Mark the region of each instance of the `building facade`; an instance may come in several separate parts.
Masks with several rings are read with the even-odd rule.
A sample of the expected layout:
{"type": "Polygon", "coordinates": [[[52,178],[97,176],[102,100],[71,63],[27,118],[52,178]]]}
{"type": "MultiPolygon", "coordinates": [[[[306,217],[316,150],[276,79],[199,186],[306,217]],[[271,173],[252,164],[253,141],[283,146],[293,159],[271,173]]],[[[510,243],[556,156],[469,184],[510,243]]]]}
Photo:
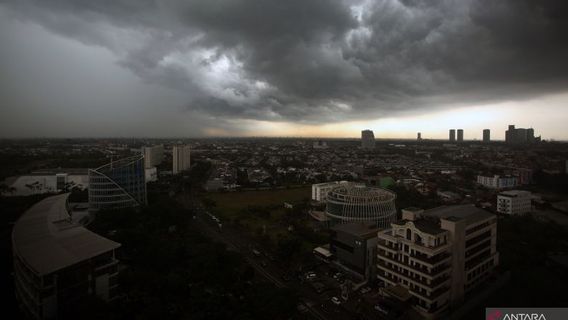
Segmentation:
{"type": "Polygon", "coordinates": [[[528,213],[532,211],[532,196],[531,192],[527,191],[519,190],[510,190],[499,193],[497,197],[497,212],[505,214],[514,215],[522,215],[528,213]]]}
{"type": "Polygon", "coordinates": [[[457,142],[463,142],[464,138],[464,130],[462,129],[458,129],[457,132],[457,142]]]}
{"type": "Polygon", "coordinates": [[[342,223],[355,222],[371,222],[380,228],[386,228],[396,219],[395,194],[388,190],[376,187],[369,187],[361,184],[351,183],[346,183],[335,187],[327,193],[326,206],[326,216],[330,219],[331,225],[342,223]]]}
{"type": "Polygon", "coordinates": [[[369,149],[374,148],[375,146],[375,139],[374,134],[372,130],[363,130],[361,133],[361,143],[362,148],[369,149]]]}
{"type": "Polygon", "coordinates": [[[449,132],[449,141],[451,142],[455,142],[456,140],[456,130],[454,129],[450,129],[449,132]]]}
{"type": "Polygon", "coordinates": [[[490,142],[490,129],[484,129],[483,132],[483,142],[490,142]]]}
{"type": "Polygon", "coordinates": [[[86,312],[90,310],[76,310],[75,307],[90,296],[96,296],[105,301],[111,301],[117,297],[118,275],[118,261],[115,256],[115,251],[119,248],[120,244],[100,236],[72,222],[68,210],[67,193],[44,199],[25,212],[15,224],[12,233],[13,262],[16,297],[20,307],[29,319],[81,318],[75,312],[86,312]]]}
{"type": "Polygon", "coordinates": [[[189,169],[191,165],[190,160],[190,146],[184,145],[180,145],[178,146],[174,146],[172,151],[173,161],[173,169],[172,174],[178,174],[189,169]]]}
{"type": "Polygon", "coordinates": [[[425,211],[414,207],[402,211],[402,220],[392,223],[390,229],[378,233],[377,276],[387,287],[403,287],[412,297],[411,302],[414,308],[427,318],[441,317],[449,306],[461,304],[465,295],[487,279],[499,262],[499,255],[496,249],[497,216],[470,205],[460,205],[435,208],[425,211]]]}
{"type": "Polygon", "coordinates": [[[163,145],[156,145],[158,146],[144,147],[142,149],[142,153],[144,156],[144,165],[146,169],[148,169],[156,166],[160,164],[162,161],[164,153],[164,149],[163,145]]]}
{"type": "Polygon", "coordinates": [[[505,136],[506,142],[512,144],[523,144],[539,142],[541,137],[534,137],[534,128],[515,128],[515,125],[509,125],[506,131],[505,136]]]}
{"type": "Polygon", "coordinates": [[[115,161],[95,169],[89,170],[89,207],[90,211],[120,209],[122,208],[135,207],[147,204],[145,175],[144,162],[144,157],[141,155],[115,161]]]}
{"type": "Polygon", "coordinates": [[[375,269],[376,259],[377,233],[380,229],[376,227],[374,223],[347,223],[345,224],[339,224],[331,228],[330,252],[334,255],[337,263],[343,266],[362,279],[369,279],[375,275],[376,267],[375,269]]]}
{"type": "Polygon", "coordinates": [[[330,182],[326,182],[324,183],[314,184],[312,186],[312,195],[311,199],[315,201],[321,202],[325,202],[326,201],[328,192],[339,185],[342,184],[349,183],[346,181],[334,181],[330,182]]]}
{"type": "Polygon", "coordinates": [[[477,183],[491,189],[502,189],[513,188],[518,186],[518,178],[514,176],[498,176],[500,175],[489,176],[479,175],[477,178],[477,183]]]}

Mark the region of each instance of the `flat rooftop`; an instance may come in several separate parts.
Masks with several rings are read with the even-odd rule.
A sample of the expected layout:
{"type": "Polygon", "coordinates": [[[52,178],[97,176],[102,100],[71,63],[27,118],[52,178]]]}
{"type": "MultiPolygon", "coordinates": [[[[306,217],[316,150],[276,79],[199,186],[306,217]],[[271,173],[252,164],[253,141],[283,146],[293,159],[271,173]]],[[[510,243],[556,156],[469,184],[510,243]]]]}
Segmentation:
{"type": "Polygon", "coordinates": [[[72,223],[67,208],[67,200],[69,193],[55,196],[49,197],[37,203],[23,214],[14,226],[12,233],[12,244],[14,250],[27,265],[39,275],[46,275],[120,247],[121,244],[98,235],[77,224],[72,223]]]}
{"type": "Polygon", "coordinates": [[[381,229],[376,227],[375,223],[363,223],[356,222],[352,223],[347,223],[335,225],[332,230],[344,232],[353,235],[360,237],[370,237],[377,236],[377,232],[381,229]]]}
{"type": "Polygon", "coordinates": [[[452,221],[456,221],[464,219],[468,221],[466,222],[469,224],[488,219],[495,216],[495,215],[482,209],[476,207],[473,205],[468,204],[464,205],[443,206],[427,210],[422,214],[425,217],[435,217],[440,219],[444,219],[452,221]]]}

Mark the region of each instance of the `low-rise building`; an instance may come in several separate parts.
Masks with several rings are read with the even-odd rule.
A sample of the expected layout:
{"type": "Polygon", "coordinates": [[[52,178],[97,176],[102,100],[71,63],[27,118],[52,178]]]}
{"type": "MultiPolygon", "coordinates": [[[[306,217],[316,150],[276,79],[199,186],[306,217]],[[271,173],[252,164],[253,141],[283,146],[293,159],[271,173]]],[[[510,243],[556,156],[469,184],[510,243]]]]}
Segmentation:
{"type": "Polygon", "coordinates": [[[499,255],[496,249],[497,216],[471,205],[441,206],[427,211],[416,208],[409,208],[402,211],[402,220],[392,223],[390,229],[378,232],[377,277],[388,286],[403,286],[413,297],[413,306],[423,315],[430,318],[437,318],[446,311],[450,305],[460,305],[465,295],[486,279],[498,264],[499,255]]]}
{"type": "Polygon", "coordinates": [[[518,178],[514,176],[502,176],[498,175],[490,176],[479,175],[477,178],[477,183],[491,189],[500,189],[513,188],[518,186],[518,178]]]}
{"type": "Polygon", "coordinates": [[[115,251],[119,248],[120,244],[100,236],[73,222],[69,214],[68,205],[68,193],[44,199],[25,212],[15,224],[12,233],[12,241],[15,289],[17,301],[29,319],[79,318],[73,314],[75,307],[90,296],[96,296],[105,301],[113,300],[117,297],[118,275],[118,261],[115,257],[115,251]]]}
{"type": "Polygon", "coordinates": [[[374,275],[375,271],[377,236],[378,229],[374,223],[348,223],[346,224],[340,224],[333,227],[330,244],[330,252],[337,258],[336,262],[353,272],[362,278],[368,279],[374,275]]]}
{"type": "Polygon", "coordinates": [[[334,181],[330,182],[326,182],[324,183],[314,184],[312,186],[312,195],[311,199],[315,201],[324,202],[326,200],[328,192],[332,190],[335,187],[341,184],[347,183],[347,181],[334,181]]]}
{"type": "Polygon", "coordinates": [[[504,191],[499,194],[497,198],[497,212],[505,214],[516,215],[520,215],[525,214],[532,211],[532,196],[531,192],[527,191],[519,190],[511,190],[507,191],[504,191]]]}

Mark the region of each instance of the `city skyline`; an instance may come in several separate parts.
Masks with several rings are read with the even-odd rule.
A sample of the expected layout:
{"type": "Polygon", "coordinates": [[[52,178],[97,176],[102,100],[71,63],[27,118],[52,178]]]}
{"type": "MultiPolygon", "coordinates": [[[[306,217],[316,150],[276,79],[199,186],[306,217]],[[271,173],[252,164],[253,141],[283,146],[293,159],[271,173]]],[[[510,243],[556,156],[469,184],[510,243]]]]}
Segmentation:
{"type": "Polygon", "coordinates": [[[534,3],[511,1],[488,5],[474,0],[457,3],[440,2],[422,5],[408,1],[362,1],[329,5],[316,1],[308,4],[288,2],[280,7],[270,2],[262,4],[263,15],[251,4],[238,2],[233,5],[190,4],[172,2],[155,7],[119,1],[103,6],[61,1],[56,5],[33,1],[9,1],[0,5],[0,104],[3,114],[0,124],[0,137],[114,137],[137,136],[164,137],[258,136],[356,137],[363,128],[373,129],[378,138],[413,138],[419,130],[425,139],[444,139],[448,128],[459,127],[466,131],[465,139],[481,138],[482,129],[491,128],[495,141],[504,139],[504,128],[510,124],[535,128],[545,139],[568,140],[568,134],[562,126],[568,121],[566,81],[566,31],[557,15],[564,11],[562,5],[551,2],[534,3]],[[469,51],[476,53],[475,62],[469,58],[469,51]],[[257,28],[265,22],[271,28],[257,28]]]}

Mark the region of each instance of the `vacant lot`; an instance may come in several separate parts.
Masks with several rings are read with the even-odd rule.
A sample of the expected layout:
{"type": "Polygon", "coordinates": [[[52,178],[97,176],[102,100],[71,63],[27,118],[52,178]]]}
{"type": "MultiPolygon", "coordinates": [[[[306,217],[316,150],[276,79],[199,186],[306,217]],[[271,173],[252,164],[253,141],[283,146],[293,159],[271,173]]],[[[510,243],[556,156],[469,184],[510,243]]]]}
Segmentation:
{"type": "Polygon", "coordinates": [[[311,187],[301,187],[301,188],[274,190],[251,191],[219,193],[206,193],[203,198],[214,200],[216,209],[223,217],[231,219],[244,209],[251,207],[273,208],[271,211],[277,208],[283,208],[283,203],[288,202],[294,204],[299,203],[306,199],[309,199],[311,195],[311,187]]]}
{"type": "MultiPolygon", "coordinates": [[[[203,203],[208,206],[210,211],[220,218],[224,224],[228,223],[258,239],[266,247],[271,247],[276,250],[280,249],[285,252],[296,250],[302,250],[310,253],[315,246],[320,245],[326,241],[327,235],[321,232],[315,232],[312,228],[312,222],[305,210],[311,194],[311,187],[300,187],[302,188],[222,193],[211,193],[203,194],[203,203]],[[284,208],[284,201],[293,204],[294,208],[284,208]]],[[[281,256],[287,256],[283,252],[281,256]]]]}

